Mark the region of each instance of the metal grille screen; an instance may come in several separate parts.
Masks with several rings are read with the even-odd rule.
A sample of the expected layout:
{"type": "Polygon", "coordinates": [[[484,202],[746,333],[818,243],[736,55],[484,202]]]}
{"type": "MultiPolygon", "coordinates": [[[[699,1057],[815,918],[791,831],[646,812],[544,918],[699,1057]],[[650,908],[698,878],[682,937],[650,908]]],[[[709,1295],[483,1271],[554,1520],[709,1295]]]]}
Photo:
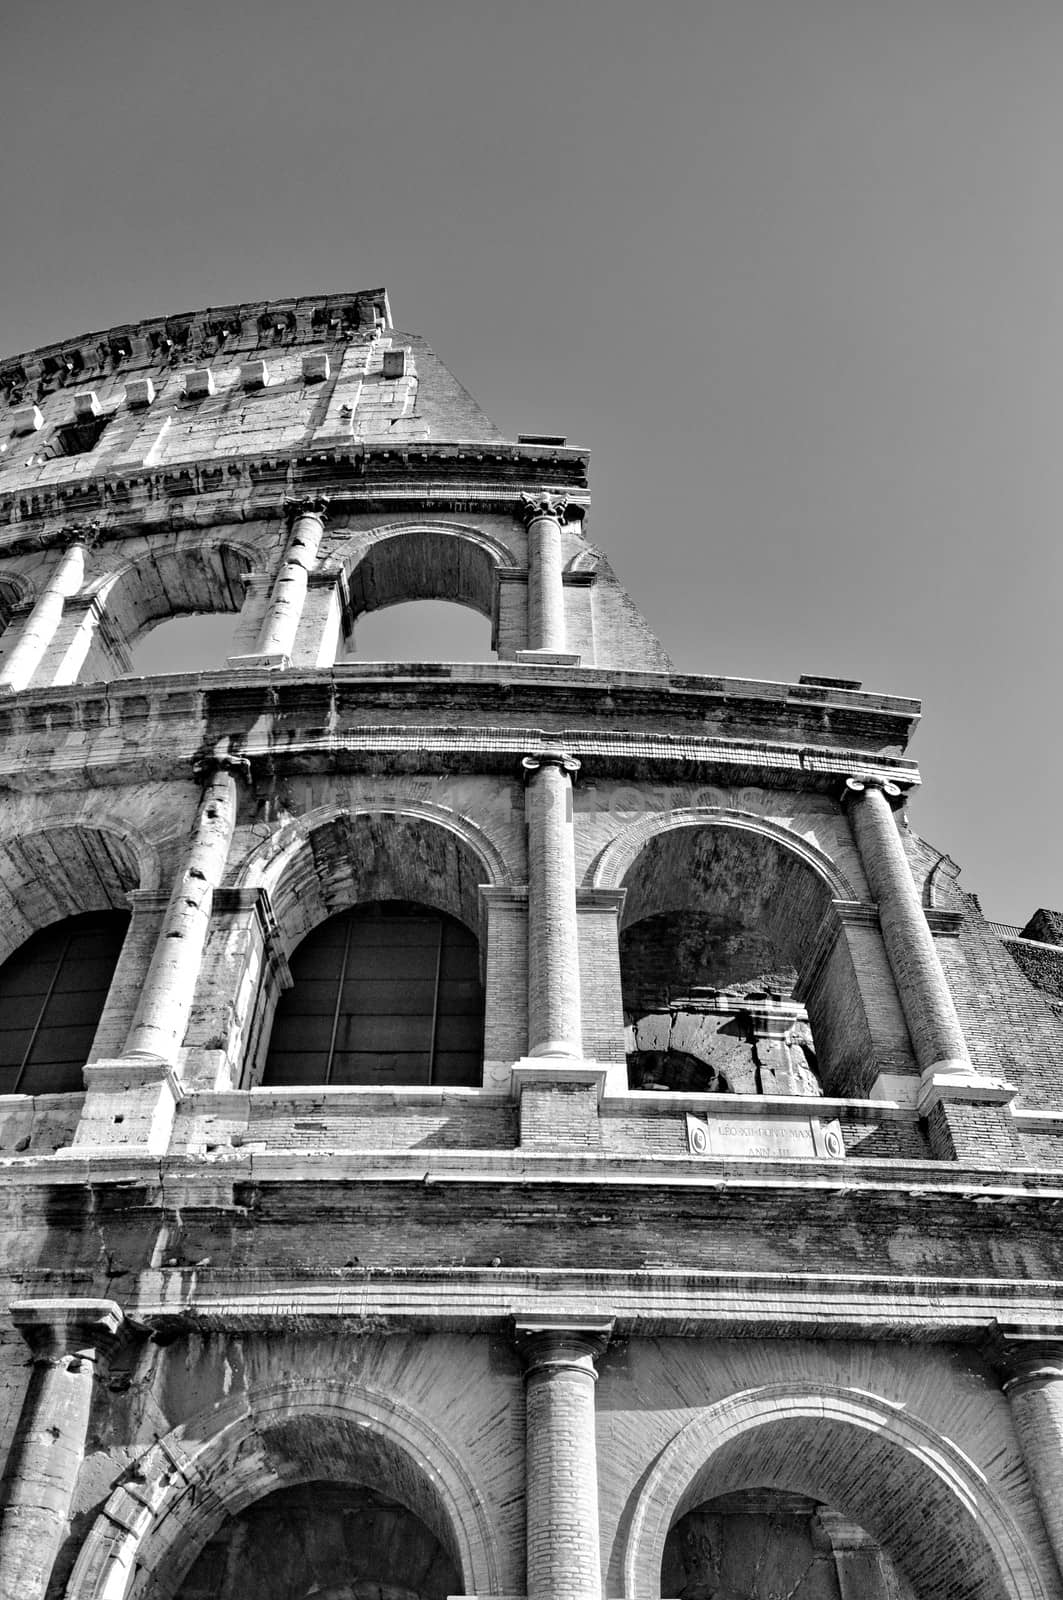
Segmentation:
{"type": "Polygon", "coordinates": [[[263,1082],[267,1085],[285,1084],[478,1086],[481,1082],[484,1005],[476,937],[456,919],[421,906],[389,902],[358,908],[329,919],[310,934],[296,950],[290,964],[295,986],[283,996],[277,1010],[263,1082]]]}
{"type": "Polygon", "coordinates": [[[0,969],[0,1093],[44,1094],[76,1092],[84,1088],[82,1074],[104,1006],[129,921],[128,913],[111,911],[76,916],[51,925],[29,938],[0,969]]]}

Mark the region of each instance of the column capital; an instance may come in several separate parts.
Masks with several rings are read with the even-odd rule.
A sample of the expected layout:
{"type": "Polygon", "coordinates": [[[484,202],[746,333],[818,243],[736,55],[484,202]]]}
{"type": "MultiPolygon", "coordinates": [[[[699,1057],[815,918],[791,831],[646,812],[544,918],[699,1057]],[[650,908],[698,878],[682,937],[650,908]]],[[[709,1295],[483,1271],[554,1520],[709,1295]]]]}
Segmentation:
{"type": "Polygon", "coordinates": [[[559,1316],[544,1315],[537,1317],[516,1317],[514,1324],[515,1342],[523,1364],[526,1378],[540,1371],[576,1370],[597,1379],[594,1363],[605,1351],[612,1337],[614,1322],[612,1318],[592,1318],[572,1320],[559,1316]]]}
{"type": "Polygon", "coordinates": [[[62,526],[54,537],[54,546],[64,550],[79,544],[88,549],[92,549],[101,537],[101,523],[97,520],[89,523],[72,523],[62,526]]]}
{"type": "Polygon", "coordinates": [[[249,757],[230,754],[207,754],[201,753],[192,757],[191,764],[193,777],[205,787],[218,773],[227,773],[237,778],[251,779],[251,763],[249,757]]]}
{"type": "Polygon", "coordinates": [[[521,765],[526,781],[530,781],[534,774],[545,767],[555,767],[573,776],[580,770],[582,764],[579,760],[558,749],[548,749],[522,758],[521,765]]]}
{"type": "Polygon", "coordinates": [[[997,1324],[991,1330],[983,1344],[983,1352],[1000,1378],[1003,1390],[1010,1398],[1025,1390],[1063,1381],[1063,1329],[1034,1329],[1029,1331],[997,1324]]]}
{"type": "Polygon", "coordinates": [[[566,495],[552,495],[544,492],[537,495],[532,495],[522,492],[519,513],[527,528],[535,522],[542,520],[550,520],[560,523],[565,519],[569,501],[566,495]]]}
{"type": "Polygon", "coordinates": [[[125,1322],[124,1314],[116,1302],[106,1299],[57,1298],[14,1302],[9,1307],[10,1317],[37,1359],[48,1361],[70,1356],[85,1360],[95,1360],[99,1354],[109,1353],[125,1322]]]}
{"type": "Polygon", "coordinates": [[[853,776],[844,780],[841,799],[845,802],[849,802],[869,792],[881,791],[894,809],[905,801],[904,791],[893,781],[878,777],[858,779],[853,776]]]}
{"type": "Polygon", "coordinates": [[[296,520],[302,517],[313,515],[324,524],[330,502],[329,497],[323,494],[313,494],[284,500],[283,506],[284,514],[290,531],[296,520]]]}

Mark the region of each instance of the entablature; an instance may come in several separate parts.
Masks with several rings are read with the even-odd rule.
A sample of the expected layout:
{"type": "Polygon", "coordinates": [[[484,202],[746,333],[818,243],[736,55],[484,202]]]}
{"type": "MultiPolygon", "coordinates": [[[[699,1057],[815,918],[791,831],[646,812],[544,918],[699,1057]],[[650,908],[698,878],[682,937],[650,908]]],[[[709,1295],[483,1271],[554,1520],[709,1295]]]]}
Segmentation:
{"type": "Polygon", "coordinates": [[[917,765],[902,755],[917,714],[916,702],[854,694],[849,704],[816,702],[788,686],[721,679],[487,663],[470,665],[381,663],[329,669],[186,674],[22,691],[0,705],[0,784],[15,788],[184,777],[189,759],[226,738],[233,750],[278,772],[396,770],[514,773],[524,755],[561,744],[583,763],[580,786],[614,776],[630,782],[678,781],[758,784],[835,794],[846,778],[889,780],[907,789],[920,783],[917,765]],[[136,727],[136,748],[123,736],[136,727]]]}
{"type": "Polygon", "coordinates": [[[586,450],[491,441],[442,441],[397,447],[351,442],[340,447],[226,456],[222,459],[191,459],[153,467],[144,465],[87,476],[73,467],[68,476],[43,484],[0,484],[0,527],[11,531],[0,539],[0,557],[39,548],[50,539],[49,521],[90,518],[99,523],[98,537],[137,537],[161,527],[172,530],[282,518],[284,498],[327,491],[334,522],[341,514],[399,508],[463,513],[492,511],[520,516],[523,492],[530,486],[567,495],[571,517],[585,514],[590,456],[586,450]]]}

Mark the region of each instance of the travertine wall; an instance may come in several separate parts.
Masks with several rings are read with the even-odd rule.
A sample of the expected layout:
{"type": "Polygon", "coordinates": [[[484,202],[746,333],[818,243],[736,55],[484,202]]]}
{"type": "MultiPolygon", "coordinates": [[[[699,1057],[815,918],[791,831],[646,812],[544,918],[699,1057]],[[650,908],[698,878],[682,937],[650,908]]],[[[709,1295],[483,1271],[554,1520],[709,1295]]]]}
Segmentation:
{"type": "Polygon", "coordinates": [[[782,684],[676,674],[589,534],[586,453],[551,438],[506,440],[418,337],[397,333],[381,290],[164,318],[0,361],[0,962],[41,929],[82,911],[129,908],[129,930],[77,1093],[0,1097],[0,1254],[7,1319],[0,1337],[0,1594],[35,1600],[236,1600],[243,1550],[276,1510],[284,1556],[260,1581],[349,1600],[352,1582],[402,1594],[656,1600],[679,1539],[701,1540],[692,1583],[710,1585],[720,1516],[805,1517],[798,1545],[834,1600],[886,1600],[892,1562],[910,1600],[1063,1600],[1059,1467],[1063,1030],[1052,961],[994,933],[944,857],[910,832],[903,802],[920,777],[905,752],[919,706],[827,680],[782,684]],[[481,1087],[260,1087],[274,1012],[300,940],[336,912],[383,898],[418,902],[459,918],[478,937],[486,1008],[481,1087]],[[458,601],[492,619],[495,663],[361,662],[359,617],[415,597],[458,601]],[[736,975],[750,1035],[741,1093],[629,1088],[629,1051],[682,1052],[736,996],[736,975]],[[166,616],[215,610],[234,614],[233,656],[225,670],[134,678],[129,650],[166,616]],[[356,1575],[341,1565],[345,1514],[365,1532],[356,1575]],[[317,1528],[301,1556],[290,1530],[315,1507],[317,1528]],[[806,1013],[816,1050],[791,1071],[806,1013]]]}

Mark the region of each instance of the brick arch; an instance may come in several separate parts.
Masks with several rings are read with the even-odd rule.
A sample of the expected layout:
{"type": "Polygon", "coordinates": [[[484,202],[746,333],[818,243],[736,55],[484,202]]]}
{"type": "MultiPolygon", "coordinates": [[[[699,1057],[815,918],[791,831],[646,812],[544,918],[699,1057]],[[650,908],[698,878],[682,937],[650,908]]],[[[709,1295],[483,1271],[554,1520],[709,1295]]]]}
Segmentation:
{"type": "Polygon", "coordinates": [[[922,1600],[1050,1600],[1038,1565],[1013,1518],[980,1469],[957,1446],[902,1407],[863,1391],[777,1384],[734,1394],[699,1413],[664,1448],[642,1483],[631,1519],[623,1559],[626,1594],[633,1600],[648,1600],[659,1595],[665,1541],[672,1526],[688,1511],[724,1493],[757,1486],[800,1493],[834,1507],[869,1532],[908,1576],[922,1600]]]}
{"type": "Polygon", "coordinates": [[[331,558],[346,571],[353,617],[407,601],[434,599],[463,604],[491,619],[494,613],[498,569],[519,564],[513,552],[500,541],[474,527],[465,524],[433,521],[390,524],[354,536],[331,558]]]}
{"type": "Polygon", "coordinates": [[[161,872],[158,854],[149,841],[136,830],[116,824],[97,825],[57,816],[44,826],[7,837],[0,836],[0,964],[33,934],[50,924],[82,912],[128,909],[127,895],[131,889],[157,889],[161,872]]]}
{"type": "Polygon", "coordinates": [[[320,921],[358,904],[382,900],[404,900],[424,904],[454,916],[478,935],[480,924],[480,885],[509,885],[513,877],[500,850],[480,827],[452,810],[426,802],[383,802],[319,808],[287,823],[248,860],[237,886],[268,890],[286,956],[320,921]]]}
{"type": "Polygon", "coordinates": [[[243,579],[254,569],[253,551],[231,539],[210,544],[188,538],[163,549],[148,548],[90,584],[86,593],[100,605],[110,627],[127,649],[156,623],[181,615],[240,611],[243,599],[243,579]]]}
{"type": "Polygon", "coordinates": [[[796,969],[800,969],[832,901],[857,899],[852,884],[826,854],[791,830],[750,813],[705,806],[643,816],[625,828],[592,861],[585,878],[588,888],[626,889],[622,926],[627,927],[644,918],[674,911],[716,908],[745,926],[763,925],[796,969]]]}
{"type": "Polygon", "coordinates": [[[588,869],[585,880],[587,887],[616,888],[620,886],[640,853],[651,840],[671,830],[711,826],[737,829],[770,839],[802,861],[823,880],[832,897],[851,901],[859,898],[853,884],[829,856],[793,830],[749,812],[715,806],[705,806],[648,814],[625,827],[599,852],[588,869]]]}
{"type": "Polygon", "coordinates": [[[466,1594],[499,1592],[499,1555],[481,1493],[461,1459],[427,1418],[390,1394],[379,1393],[346,1378],[268,1387],[194,1416],[153,1445],[135,1464],[136,1493],[119,1486],[112,1492],[83,1544],[66,1590],[66,1600],[158,1600],[159,1593],[175,1593],[196,1556],[221,1523],[273,1490],[312,1481],[369,1482],[404,1503],[434,1532],[460,1568],[466,1594]],[[165,1573],[165,1587],[160,1589],[156,1575],[165,1573]]]}

